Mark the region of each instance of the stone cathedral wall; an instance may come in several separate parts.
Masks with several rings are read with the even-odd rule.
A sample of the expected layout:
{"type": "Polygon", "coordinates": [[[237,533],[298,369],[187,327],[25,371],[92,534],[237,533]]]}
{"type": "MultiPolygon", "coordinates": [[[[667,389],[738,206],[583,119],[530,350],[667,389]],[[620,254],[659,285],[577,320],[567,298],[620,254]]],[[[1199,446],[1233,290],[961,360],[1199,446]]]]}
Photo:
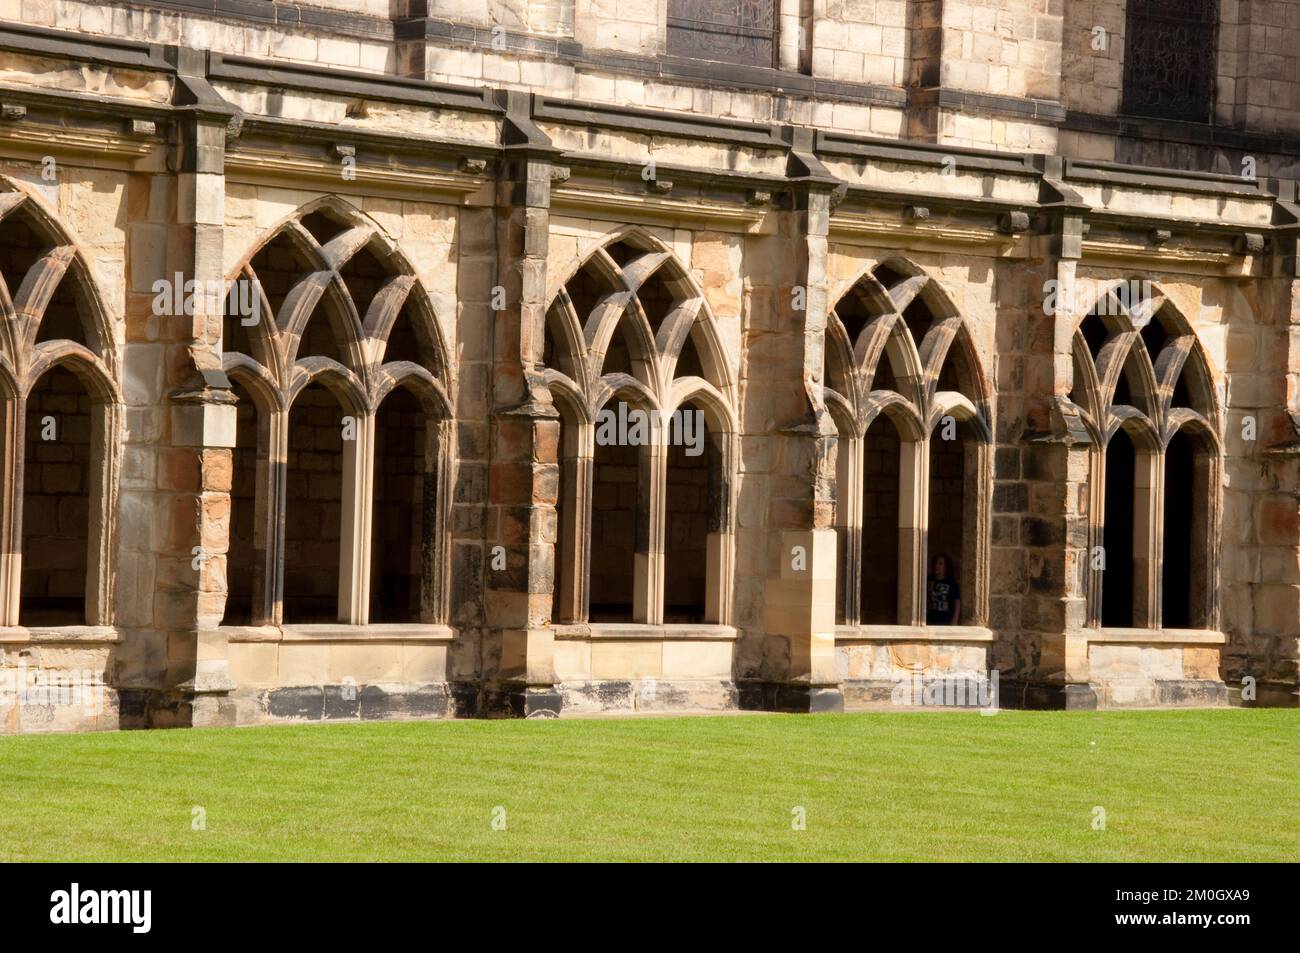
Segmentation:
{"type": "Polygon", "coordinates": [[[295,4],[0,4],[0,731],[78,730],[310,720],[757,709],[807,712],[892,706],[913,677],[998,685],[1003,708],[1295,704],[1300,683],[1298,190],[1286,106],[1297,89],[1281,47],[1295,4],[1223,4],[1215,135],[1197,143],[1186,125],[1147,135],[1122,114],[1124,4],[1022,0],[775,4],[768,67],[694,59],[668,3],[465,2],[295,4]],[[605,446],[599,414],[618,407],[700,415],[700,455],[664,440],[605,446]],[[938,551],[955,560],[963,598],[957,625],[926,623],[926,575],[938,551]]]}

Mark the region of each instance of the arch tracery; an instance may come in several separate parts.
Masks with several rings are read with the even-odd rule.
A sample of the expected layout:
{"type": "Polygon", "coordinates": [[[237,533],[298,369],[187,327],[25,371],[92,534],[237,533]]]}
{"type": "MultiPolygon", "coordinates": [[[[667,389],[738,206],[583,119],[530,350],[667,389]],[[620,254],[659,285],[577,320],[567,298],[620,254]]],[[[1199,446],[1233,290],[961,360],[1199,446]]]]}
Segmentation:
{"type": "Polygon", "coordinates": [[[1077,324],[1072,347],[1073,384],[1069,397],[1093,444],[1090,506],[1089,543],[1091,552],[1105,557],[1089,559],[1089,618],[1093,625],[1124,628],[1213,628],[1217,617],[1216,554],[1219,473],[1221,468],[1220,410],[1207,357],[1193,328],[1168,297],[1149,281],[1129,280],[1109,284],[1077,324]]]}
{"type": "Polygon", "coordinates": [[[72,235],[42,202],[9,180],[0,178],[0,561],[0,626],[112,624],[111,560],[115,522],[109,517],[116,501],[121,403],[118,376],[119,363],[113,320],[96,289],[89,265],[72,235]],[[79,554],[69,569],[66,553],[79,554]]]}
{"type": "Polygon", "coordinates": [[[386,518],[413,536],[406,546],[412,561],[400,600],[409,606],[409,622],[442,622],[447,613],[448,548],[443,538],[450,493],[454,370],[427,292],[396,244],[365,215],[336,197],[325,197],[298,210],[270,230],[231,273],[223,330],[223,367],[266,419],[258,429],[256,492],[261,533],[246,518],[239,531],[266,541],[255,553],[248,614],[248,622],[325,621],[365,624],[383,603],[379,591],[393,575],[386,554],[376,551],[376,506],[391,509],[402,495],[434,503],[415,505],[407,519],[386,518]],[[337,565],[320,568],[314,581],[301,574],[290,581],[313,591],[301,597],[286,592],[286,552],[322,550],[309,539],[289,539],[294,527],[337,525],[339,538],[321,539],[329,553],[338,542],[337,565]],[[304,482],[303,468],[328,465],[338,471],[339,488],[320,513],[286,519],[286,508],[307,506],[288,484],[304,482]],[[413,485],[399,493],[385,488],[388,470],[400,470],[413,485]],[[319,591],[329,588],[326,571],[337,571],[336,606],[319,591]],[[380,425],[410,430],[404,439],[382,431],[380,425]],[[398,463],[377,458],[400,451],[408,460],[398,463]],[[325,418],[340,431],[341,443],[326,432],[325,418]],[[420,534],[434,540],[429,553],[418,543],[420,534]]]}
{"type": "Polygon", "coordinates": [[[547,311],[540,364],[562,416],[560,515],[552,619],[564,622],[602,621],[601,616],[642,623],[684,622],[727,623],[730,618],[730,583],[705,586],[704,562],[724,580],[730,580],[734,546],[730,499],[737,430],[734,377],[705,297],[670,250],[640,229],[627,229],[606,238],[556,287],[547,311]],[[648,413],[656,423],[650,441],[635,452],[601,445],[603,414],[623,413],[624,406],[648,413]],[[602,594],[616,590],[617,601],[593,603],[592,569],[631,550],[632,556],[617,575],[601,581],[602,594]],[[702,427],[700,461],[682,455],[675,444],[689,413],[698,411],[702,427]],[[706,536],[707,558],[672,558],[673,539],[706,536]],[[610,479],[633,479],[635,499],[613,492],[610,479]],[[699,507],[698,519],[681,515],[682,508],[699,507]],[[595,505],[618,496],[615,510],[595,505]],[[688,488],[691,481],[706,481],[699,494],[688,488]],[[680,580],[674,573],[699,569],[696,575],[680,580]]]}
{"type": "Polygon", "coordinates": [[[828,316],[824,348],[824,398],[839,431],[836,522],[841,548],[838,618],[844,624],[920,624],[924,621],[927,551],[952,545],[956,550],[965,595],[961,622],[982,622],[986,616],[987,542],[985,528],[990,497],[991,398],[969,327],[936,280],[909,260],[892,259],[878,263],[845,288],[828,316]],[[935,462],[935,454],[947,454],[942,469],[935,462]]]}

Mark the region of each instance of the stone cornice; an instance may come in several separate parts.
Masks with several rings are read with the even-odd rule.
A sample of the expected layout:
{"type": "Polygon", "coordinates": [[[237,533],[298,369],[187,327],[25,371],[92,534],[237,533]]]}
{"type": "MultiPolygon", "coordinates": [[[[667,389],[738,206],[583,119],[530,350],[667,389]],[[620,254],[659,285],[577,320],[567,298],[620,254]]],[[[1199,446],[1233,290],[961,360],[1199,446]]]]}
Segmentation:
{"type": "Polygon", "coordinates": [[[25,135],[42,141],[62,135],[71,150],[129,164],[148,152],[147,138],[124,133],[119,117],[157,123],[229,119],[237,138],[227,146],[226,162],[242,175],[313,177],[313,164],[333,176],[329,147],[340,142],[356,150],[358,173],[366,184],[469,195],[493,178],[502,159],[521,149],[564,164],[573,175],[554,189],[560,205],[628,210],[660,219],[714,220],[724,227],[749,229],[766,214],[767,199],[782,208],[802,188],[831,190],[833,235],[980,246],[1007,254],[1008,235],[1046,234],[1068,217],[1093,228],[1083,247],[1084,257],[1138,257],[1155,267],[1209,266],[1217,271],[1241,272],[1276,230],[1294,229],[1294,216],[1282,208],[1266,215],[1242,214],[1254,201],[1278,206],[1296,190],[1284,181],[1257,182],[1236,177],[848,135],[789,126],[560,99],[556,97],[237,57],[6,24],[0,28],[0,49],[143,71],[171,81],[171,102],[27,86],[0,91],[0,99],[23,106],[0,137],[15,143],[25,135]],[[356,119],[345,124],[300,121],[242,111],[221,96],[213,82],[298,91],[356,101],[495,121],[496,135],[472,141],[428,134],[416,136],[356,119]],[[546,129],[603,129],[646,136],[656,144],[657,177],[650,190],[639,175],[647,157],[599,154],[583,149],[556,149],[546,129]],[[671,149],[701,143],[768,156],[772,171],[759,173],[731,167],[698,167],[671,158],[671,149]],[[1081,193],[1130,195],[1128,206],[1090,207],[1081,193]],[[1142,195],[1187,195],[1186,201],[1147,212],[1142,195]],[[1237,203],[1239,221],[1204,210],[1206,199],[1237,203]],[[923,208],[925,215],[902,216],[872,223],[880,209],[923,208]],[[951,172],[959,186],[947,191],[935,170],[951,172]],[[861,173],[862,181],[840,180],[850,168],[861,173]]]}

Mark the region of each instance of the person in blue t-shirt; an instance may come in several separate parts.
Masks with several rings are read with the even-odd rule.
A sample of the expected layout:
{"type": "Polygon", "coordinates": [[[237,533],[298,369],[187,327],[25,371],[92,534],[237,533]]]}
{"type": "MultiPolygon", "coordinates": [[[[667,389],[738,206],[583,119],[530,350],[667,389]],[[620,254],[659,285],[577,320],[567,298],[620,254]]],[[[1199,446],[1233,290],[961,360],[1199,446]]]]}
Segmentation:
{"type": "Polygon", "coordinates": [[[940,553],[932,558],[929,574],[927,578],[926,603],[926,625],[958,625],[960,619],[961,593],[954,564],[946,554],[940,553]]]}

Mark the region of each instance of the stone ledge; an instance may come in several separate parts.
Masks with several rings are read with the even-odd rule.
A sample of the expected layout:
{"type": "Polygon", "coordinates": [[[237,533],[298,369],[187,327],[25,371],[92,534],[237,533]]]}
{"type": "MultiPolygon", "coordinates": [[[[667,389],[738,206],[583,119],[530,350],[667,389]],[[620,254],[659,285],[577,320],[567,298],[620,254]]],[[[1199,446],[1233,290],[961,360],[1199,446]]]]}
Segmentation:
{"type": "Polygon", "coordinates": [[[306,686],[289,686],[236,693],[233,698],[236,708],[236,724],[307,721],[410,720],[448,717],[451,712],[451,694],[447,683],[397,683],[382,682],[356,685],[325,684],[306,686]]]}
{"type": "Polygon", "coordinates": [[[1097,696],[1097,707],[1103,709],[1138,709],[1155,710],[1175,708],[1220,708],[1229,706],[1229,694],[1224,682],[1208,679],[1157,679],[1142,677],[1108,679],[1095,679],[1089,684],[1097,696]]]}
{"type": "Polygon", "coordinates": [[[835,634],[836,643],[889,641],[928,642],[995,642],[995,633],[985,626],[916,626],[894,625],[859,625],[855,626],[837,626],[835,634]]]}
{"type": "Polygon", "coordinates": [[[1082,630],[1088,644],[1127,644],[1150,645],[1213,645],[1226,644],[1227,640],[1225,633],[1209,630],[1179,629],[1102,628],[1082,630]]]}
{"type": "MultiPolygon", "coordinates": [[[[1000,697],[989,688],[984,690],[992,705],[980,704],[980,680],[974,676],[937,673],[930,677],[918,676],[914,683],[909,675],[902,678],[881,678],[845,679],[841,685],[846,711],[996,711],[1001,709],[1000,697]],[[926,703],[922,700],[903,703],[894,700],[900,685],[906,687],[914,700],[918,691],[923,692],[926,682],[942,685],[962,683],[960,704],[926,703]]],[[[986,678],[984,685],[991,684],[986,678]]]]}
{"type": "Polygon", "coordinates": [[[561,717],[568,715],[670,713],[735,711],[738,707],[738,692],[736,684],[728,679],[646,678],[628,679],[567,681],[557,684],[557,690],[563,701],[561,717]]]}
{"type": "Polygon", "coordinates": [[[992,93],[985,93],[942,87],[923,87],[910,90],[908,106],[912,109],[936,108],[948,110],[955,110],[974,115],[1006,116],[1028,122],[1038,122],[1050,125],[1058,124],[1066,120],[1068,110],[1057,101],[992,93]]]}
{"type": "Polygon", "coordinates": [[[9,644],[26,644],[30,643],[51,644],[118,644],[123,641],[118,628],[111,626],[73,625],[71,626],[38,626],[28,627],[22,626],[0,627],[0,643],[9,644]]]}
{"type": "Polygon", "coordinates": [[[748,711],[780,712],[813,714],[820,713],[842,713],[845,709],[845,699],[839,684],[813,686],[806,683],[760,682],[745,681],[737,683],[738,702],[740,709],[748,711]]]}
{"type": "Polygon", "coordinates": [[[227,635],[231,643],[297,642],[320,643],[345,642],[380,642],[437,643],[454,641],[457,632],[449,626],[432,624],[386,624],[356,625],[328,624],[293,624],[281,626],[223,626],[215,631],[227,635]]]}
{"type": "Polygon", "coordinates": [[[1249,152],[1268,152],[1279,154],[1300,152],[1300,137],[1285,131],[1267,132],[1235,126],[1121,115],[1106,115],[1068,109],[1060,125],[1062,129],[1140,141],[1175,142],[1203,147],[1237,149],[1249,152]]]}
{"type": "Polygon", "coordinates": [[[635,623],[579,623],[554,626],[555,639],[596,640],[728,641],[737,641],[739,634],[738,630],[733,626],[710,624],[660,624],[656,625],[635,623]]]}

